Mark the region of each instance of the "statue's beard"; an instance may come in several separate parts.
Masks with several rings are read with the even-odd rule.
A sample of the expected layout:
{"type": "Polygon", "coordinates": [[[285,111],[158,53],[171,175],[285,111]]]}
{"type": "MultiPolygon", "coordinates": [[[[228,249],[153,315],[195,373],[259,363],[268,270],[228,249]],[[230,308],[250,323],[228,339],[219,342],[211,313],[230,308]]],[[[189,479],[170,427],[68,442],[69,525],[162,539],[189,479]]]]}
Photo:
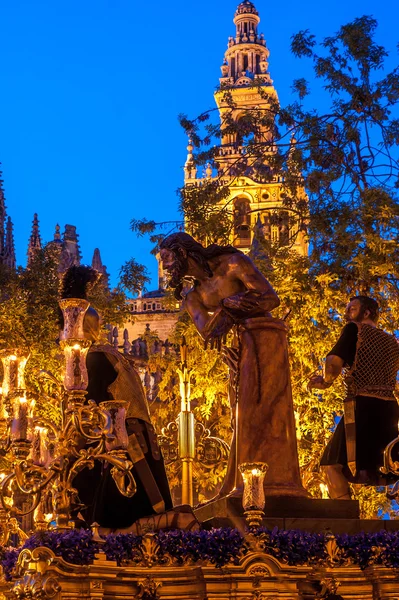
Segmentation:
{"type": "Polygon", "coordinates": [[[178,257],[172,265],[170,269],[168,269],[168,273],[169,277],[168,282],[169,287],[173,288],[177,288],[187,274],[188,268],[188,262],[187,258],[183,257],[178,257]]]}

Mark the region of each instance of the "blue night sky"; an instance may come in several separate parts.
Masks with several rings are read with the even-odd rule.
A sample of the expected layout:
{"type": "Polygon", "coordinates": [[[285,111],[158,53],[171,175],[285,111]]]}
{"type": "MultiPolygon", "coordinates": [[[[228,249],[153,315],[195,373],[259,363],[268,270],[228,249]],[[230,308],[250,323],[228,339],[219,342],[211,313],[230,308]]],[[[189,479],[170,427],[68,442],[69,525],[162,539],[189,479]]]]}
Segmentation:
{"type": "MultiPolygon", "coordinates": [[[[130,219],[145,217],[159,221],[178,219],[176,190],[182,183],[187,141],[176,119],[181,111],[193,116],[213,106],[213,92],[217,83],[228,36],[236,32],[232,20],[238,1],[230,0],[204,3],[187,0],[141,3],[134,0],[4,0],[1,4],[1,83],[0,109],[1,125],[0,152],[8,213],[13,220],[18,264],[25,264],[27,246],[34,211],[39,215],[42,240],[50,241],[56,224],[76,224],[84,263],[90,263],[95,246],[100,247],[103,260],[115,283],[120,265],[131,257],[146,264],[154,276],[157,262],[149,253],[150,242],[135,237],[129,228],[130,219]]],[[[378,40],[391,51],[390,66],[398,62],[397,54],[399,7],[397,0],[333,0],[326,2],[315,0],[272,2],[257,0],[255,4],[261,16],[260,31],[264,32],[270,52],[270,72],[283,105],[290,101],[290,86],[294,78],[311,76],[308,62],[292,58],[289,49],[290,35],[308,27],[319,38],[332,34],[343,24],[364,14],[372,15],[379,21],[378,40]]]]}

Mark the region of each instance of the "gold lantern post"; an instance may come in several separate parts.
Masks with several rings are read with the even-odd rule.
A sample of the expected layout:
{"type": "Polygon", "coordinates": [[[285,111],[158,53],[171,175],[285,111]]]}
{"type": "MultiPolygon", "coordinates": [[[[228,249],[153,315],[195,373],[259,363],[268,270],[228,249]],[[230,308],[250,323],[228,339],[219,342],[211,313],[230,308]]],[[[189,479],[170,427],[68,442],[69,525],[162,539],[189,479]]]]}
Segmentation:
{"type": "Polygon", "coordinates": [[[191,392],[191,380],[194,370],[188,367],[188,349],[185,338],[183,335],[180,351],[181,361],[177,370],[180,384],[181,410],[176,420],[171,422],[162,429],[159,442],[166,465],[180,460],[182,470],[181,475],[182,503],[193,505],[193,468],[195,463],[196,469],[201,468],[207,471],[213,469],[216,465],[226,463],[229,455],[229,445],[221,439],[211,435],[210,429],[205,428],[203,424],[197,421],[191,408],[190,396],[191,392]]]}
{"type": "Polygon", "coordinates": [[[184,336],[180,347],[181,359],[180,367],[177,371],[180,382],[181,410],[178,417],[178,442],[179,456],[182,463],[182,503],[192,505],[193,503],[193,461],[195,457],[195,424],[194,415],[191,410],[190,401],[192,369],[189,369],[187,363],[187,346],[184,336]]]}

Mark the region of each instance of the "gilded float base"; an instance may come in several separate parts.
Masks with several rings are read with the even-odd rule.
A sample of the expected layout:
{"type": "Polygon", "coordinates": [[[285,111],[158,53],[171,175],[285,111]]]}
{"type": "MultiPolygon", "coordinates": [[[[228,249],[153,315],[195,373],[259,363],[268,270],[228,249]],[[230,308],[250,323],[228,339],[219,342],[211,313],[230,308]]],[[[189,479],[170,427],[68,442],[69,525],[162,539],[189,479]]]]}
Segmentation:
{"type": "Polygon", "coordinates": [[[338,598],[358,600],[393,600],[399,597],[399,580],[395,570],[373,564],[362,571],[357,565],[339,562],[339,552],[333,542],[327,547],[328,553],[324,562],[316,564],[290,565],[264,552],[258,540],[247,536],[247,551],[237,558],[237,564],[230,563],[224,567],[217,567],[210,562],[203,561],[193,564],[186,561],[181,564],[167,555],[158,552],[157,545],[147,540],[142,564],[119,566],[113,561],[108,561],[101,552],[92,565],[82,566],[72,565],[57,557],[47,548],[38,548],[32,551],[27,550],[17,579],[12,582],[0,584],[0,597],[9,600],[30,600],[34,598],[42,600],[107,600],[111,599],[150,600],[257,600],[316,600],[322,598],[338,598]]]}

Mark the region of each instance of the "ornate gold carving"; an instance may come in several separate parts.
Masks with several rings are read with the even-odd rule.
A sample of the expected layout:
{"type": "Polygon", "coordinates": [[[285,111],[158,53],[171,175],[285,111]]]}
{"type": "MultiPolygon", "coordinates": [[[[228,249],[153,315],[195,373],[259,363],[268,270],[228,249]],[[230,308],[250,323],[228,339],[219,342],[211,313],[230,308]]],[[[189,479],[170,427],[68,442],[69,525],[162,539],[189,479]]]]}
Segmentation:
{"type": "Polygon", "coordinates": [[[46,548],[41,547],[33,550],[24,549],[21,553],[16,568],[17,577],[20,576],[16,581],[12,589],[12,593],[17,600],[30,599],[49,599],[54,597],[62,589],[56,577],[51,573],[46,573],[55,555],[52,551],[46,548]]]}
{"type": "Polygon", "coordinates": [[[334,576],[329,577],[325,576],[320,582],[322,589],[316,594],[315,598],[318,599],[324,599],[324,598],[328,599],[331,595],[336,594],[340,583],[334,576]]]}
{"type": "Polygon", "coordinates": [[[261,583],[261,580],[270,577],[270,573],[268,569],[263,565],[255,565],[249,570],[248,574],[252,576],[253,577],[252,584],[253,587],[256,588],[260,587],[261,583]]]}
{"type": "Polygon", "coordinates": [[[264,551],[266,542],[268,535],[267,533],[263,533],[259,535],[254,535],[253,533],[249,533],[245,535],[245,540],[244,544],[246,553],[247,552],[260,553],[264,551]]]}
{"type": "Polygon", "coordinates": [[[160,547],[158,542],[154,533],[146,533],[143,537],[141,544],[139,548],[141,553],[142,559],[141,563],[150,568],[159,562],[160,558],[160,547]]]}
{"type": "Polygon", "coordinates": [[[147,577],[143,580],[138,582],[139,591],[135,598],[142,600],[157,600],[160,598],[159,589],[163,584],[155,581],[152,577],[147,577]]]}
{"type": "Polygon", "coordinates": [[[90,582],[90,586],[91,590],[103,590],[103,582],[100,580],[93,580],[91,581],[90,582]]]}

